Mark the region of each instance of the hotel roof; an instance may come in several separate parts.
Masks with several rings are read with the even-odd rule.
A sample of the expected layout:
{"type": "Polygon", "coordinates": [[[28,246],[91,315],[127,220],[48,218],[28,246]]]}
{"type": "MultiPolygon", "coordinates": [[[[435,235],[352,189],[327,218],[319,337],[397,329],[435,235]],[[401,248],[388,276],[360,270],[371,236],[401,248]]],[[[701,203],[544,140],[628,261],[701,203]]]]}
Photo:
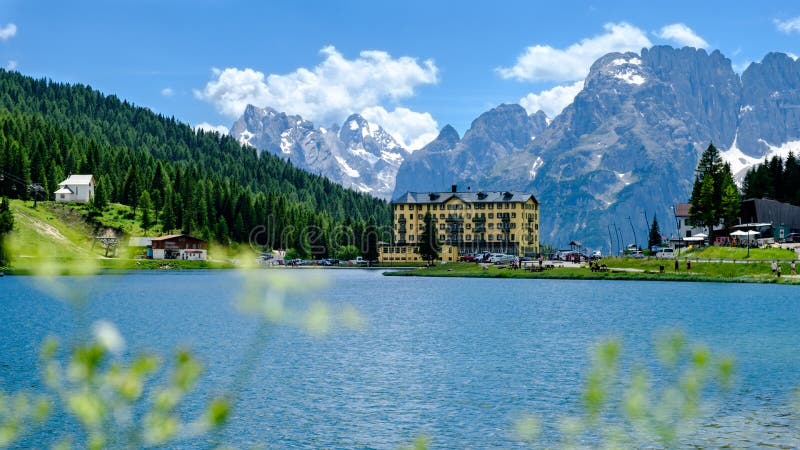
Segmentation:
{"type": "Polygon", "coordinates": [[[535,197],[530,193],[518,191],[480,191],[476,192],[408,192],[394,199],[391,203],[411,203],[426,204],[443,203],[455,197],[467,203],[513,202],[524,202],[531,198],[538,203],[535,197]]]}

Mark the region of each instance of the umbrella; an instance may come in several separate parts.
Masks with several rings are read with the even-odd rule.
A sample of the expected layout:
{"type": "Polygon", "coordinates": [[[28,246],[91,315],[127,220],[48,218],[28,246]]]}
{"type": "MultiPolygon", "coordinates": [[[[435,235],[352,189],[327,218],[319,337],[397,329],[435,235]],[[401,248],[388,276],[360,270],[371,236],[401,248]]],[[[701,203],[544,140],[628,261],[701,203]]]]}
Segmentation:
{"type": "Polygon", "coordinates": [[[693,236],[694,237],[705,238],[709,236],[703,233],[700,233],[693,236]]]}
{"type": "Polygon", "coordinates": [[[746,232],[747,237],[748,236],[752,236],[762,234],[759,232],[754,230],[750,230],[746,232]]]}
{"type": "Polygon", "coordinates": [[[730,232],[730,236],[737,236],[735,237],[744,236],[748,236],[749,234],[749,232],[741,231],[742,230],[738,230],[731,233],[730,232]]]}

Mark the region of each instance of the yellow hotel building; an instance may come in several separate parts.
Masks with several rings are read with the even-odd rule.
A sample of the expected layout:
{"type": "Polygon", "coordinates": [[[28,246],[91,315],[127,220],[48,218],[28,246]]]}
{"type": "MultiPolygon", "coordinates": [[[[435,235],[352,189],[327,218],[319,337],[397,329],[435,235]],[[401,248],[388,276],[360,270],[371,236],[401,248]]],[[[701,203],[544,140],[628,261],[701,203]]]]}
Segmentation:
{"type": "Polygon", "coordinates": [[[539,254],[539,204],[533,194],[515,191],[499,191],[459,192],[455,185],[450,192],[408,192],[391,202],[393,217],[394,244],[382,244],[379,255],[380,262],[422,262],[419,252],[419,242],[424,230],[424,218],[427,212],[432,215],[441,247],[440,254],[442,261],[457,261],[460,255],[486,252],[512,254],[519,256],[533,256],[539,254]]]}

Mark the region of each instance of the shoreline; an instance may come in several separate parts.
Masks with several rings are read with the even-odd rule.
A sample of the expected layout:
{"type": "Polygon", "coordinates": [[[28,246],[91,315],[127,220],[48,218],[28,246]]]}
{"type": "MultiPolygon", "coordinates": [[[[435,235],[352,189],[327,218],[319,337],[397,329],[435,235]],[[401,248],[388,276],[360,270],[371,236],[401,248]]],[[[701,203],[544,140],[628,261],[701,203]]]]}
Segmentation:
{"type": "MultiPolygon", "coordinates": [[[[786,275],[779,277],[770,274],[769,270],[762,274],[744,274],[736,276],[728,276],[696,270],[689,271],[683,270],[676,272],[671,270],[663,272],[650,270],[620,267],[611,267],[605,272],[593,272],[584,267],[558,267],[539,272],[534,272],[522,269],[513,269],[502,266],[486,266],[486,270],[473,263],[452,263],[450,264],[412,270],[384,272],[383,276],[445,278],[484,278],[507,279],[553,279],[576,280],[645,281],[735,283],[800,285],[800,275],[786,275]]],[[[704,270],[713,265],[715,269],[728,267],[717,265],[727,265],[732,263],[704,263],[704,270]]]]}

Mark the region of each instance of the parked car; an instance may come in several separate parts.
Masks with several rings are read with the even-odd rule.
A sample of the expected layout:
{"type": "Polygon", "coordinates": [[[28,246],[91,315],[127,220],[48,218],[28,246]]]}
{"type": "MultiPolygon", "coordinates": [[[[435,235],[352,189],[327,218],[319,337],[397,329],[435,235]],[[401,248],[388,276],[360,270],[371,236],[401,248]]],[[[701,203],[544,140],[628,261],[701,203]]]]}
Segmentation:
{"type": "Polygon", "coordinates": [[[789,243],[800,243],[800,233],[791,233],[786,236],[784,242],[789,243]]]}
{"type": "Polygon", "coordinates": [[[661,259],[670,259],[675,257],[674,250],[671,248],[661,248],[656,254],[656,258],[661,259]]]}
{"type": "Polygon", "coordinates": [[[493,256],[490,260],[493,264],[510,264],[518,261],[518,257],[514,255],[498,254],[493,256]]]}
{"type": "Polygon", "coordinates": [[[474,254],[466,254],[462,256],[461,255],[460,260],[464,262],[477,262],[480,258],[474,254]]]}

